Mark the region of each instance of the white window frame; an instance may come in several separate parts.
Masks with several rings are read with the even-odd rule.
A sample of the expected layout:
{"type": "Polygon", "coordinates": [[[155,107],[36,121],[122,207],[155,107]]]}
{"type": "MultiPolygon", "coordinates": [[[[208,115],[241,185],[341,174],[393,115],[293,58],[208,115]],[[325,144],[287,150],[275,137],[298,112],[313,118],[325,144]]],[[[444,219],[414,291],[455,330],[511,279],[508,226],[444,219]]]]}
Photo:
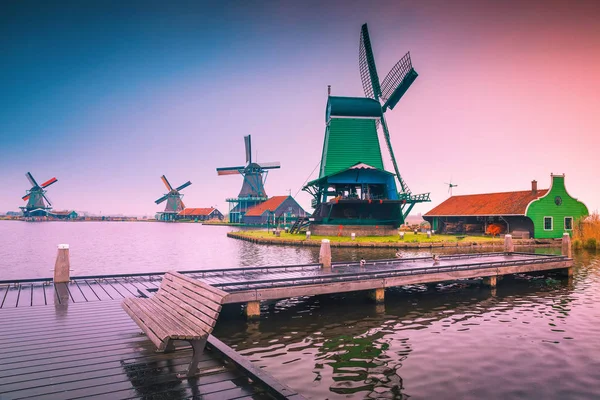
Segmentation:
{"type": "Polygon", "coordinates": [[[568,231],[572,231],[573,229],[574,218],[571,216],[565,216],[564,219],[564,230],[568,231]],[[571,228],[569,229],[566,228],[566,222],[567,218],[570,218],[571,220],[571,228]]]}
{"type": "Polygon", "coordinates": [[[553,217],[551,216],[544,216],[543,223],[544,232],[545,231],[552,231],[554,230],[553,221],[553,217]],[[546,225],[545,222],[546,218],[549,218],[551,221],[551,227],[550,229],[546,229],[546,225]]]}

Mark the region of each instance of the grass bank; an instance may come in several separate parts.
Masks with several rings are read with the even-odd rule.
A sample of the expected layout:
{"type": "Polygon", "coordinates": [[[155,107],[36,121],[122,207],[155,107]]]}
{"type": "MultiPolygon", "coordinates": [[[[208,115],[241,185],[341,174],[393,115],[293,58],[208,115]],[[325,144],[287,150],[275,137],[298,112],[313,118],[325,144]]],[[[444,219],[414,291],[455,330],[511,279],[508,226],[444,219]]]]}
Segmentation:
{"type": "Polygon", "coordinates": [[[589,216],[576,222],[573,231],[573,248],[584,248],[592,250],[596,249],[600,249],[600,214],[596,211],[589,216]]]}
{"type": "MultiPolygon", "coordinates": [[[[373,236],[357,237],[353,242],[350,237],[328,236],[312,236],[308,240],[304,234],[292,234],[281,232],[279,238],[271,233],[264,230],[251,230],[253,231],[229,232],[227,237],[263,244],[272,244],[306,246],[320,246],[322,239],[329,239],[333,247],[371,247],[394,248],[421,248],[444,247],[470,247],[474,246],[503,248],[504,240],[500,238],[494,238],[482,236],[434,235],[429,239],[425,233],[416,234],[407,232],[402,240],[397,236],[373,236]]],[[[513,240],[515,245],[530,246],[560,246],[560,241],[547,240],[543,241],[531,239],[527,240],[513,240]]]]}

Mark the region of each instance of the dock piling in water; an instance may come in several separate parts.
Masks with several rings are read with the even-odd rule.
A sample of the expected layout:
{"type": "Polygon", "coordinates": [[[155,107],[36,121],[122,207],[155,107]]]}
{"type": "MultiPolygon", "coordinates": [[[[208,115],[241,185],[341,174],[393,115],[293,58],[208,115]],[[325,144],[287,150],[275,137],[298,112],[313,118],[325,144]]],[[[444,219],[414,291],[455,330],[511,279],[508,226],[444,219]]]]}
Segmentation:
{"type": "Polygon", "coordinates": [[[385,288],[377,288],[375,289],[370,291],[369,294],[369,298],[373,301],[378,304],[384,303],[385,299],[385,288]]]}
{"type": "Polygon", "coordinates": [[[506,252],[510,252],[510,253],[514,252],[514,244],[512,240],[512,235],[508,234],[506,234],[504,240],[505,238],[504,245],[504,251],[506,252]]]}
{"type": "Polygon", "coordinates": [[[249,319],[255,319],[260,318],[260,301],[251,301],[247,303],[246,308],[246,317],[249,319]]]}
{"type": "MultiPolygon", "coordinates": [[[[561,254],[569,258],[572,258],[572,246],[571,241],[570,234],[565,232],[566,233],[563,233],[561,250],[561,254]]],[[[570,267],[564,269],[564,274],[569,277],[573,277],[573,268],[571,265],[570,267]]]]}
{"type": "Polygon", "coordinates": [[[572,250],[570,234],[568,233],[563,233],[562,242],[561,254],[569,258],[572,258],[572,250]]]}
{"type": "Polygon", "coordinates": [[[58,244],[58,251],[55,264],[54,273],[54,283],[68,283],[70,280],[70,271],[69,248],[69,244],[58,244]]]}
{"type": "Polygon", "coordinates": [[[321,243],[320,251],[319,256],[319,263],[321,263],[323,269],[330,269],[331,267],[332,260],[331,253],[330,240],[328,239],[323,239],[321,243]]]}
{"type": "Polygon", "coordinates": [[[496,287],[497,283],[497,276],[491,276],[487,277],[483,277],[483,285],[486,286],[493,288],[496,287]]]}

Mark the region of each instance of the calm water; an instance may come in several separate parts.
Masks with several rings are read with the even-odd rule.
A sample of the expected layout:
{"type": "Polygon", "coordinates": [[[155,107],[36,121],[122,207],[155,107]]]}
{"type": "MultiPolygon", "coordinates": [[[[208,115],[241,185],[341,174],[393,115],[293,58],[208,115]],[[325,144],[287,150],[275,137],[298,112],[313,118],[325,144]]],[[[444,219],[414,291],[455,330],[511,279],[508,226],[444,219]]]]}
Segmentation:
{"type": "MultiPolygon", "coordinates": [[[[215,334],[279,379],[313,399],[371,398],[506,399],[581,399],[600,398],[600,254],[582,252],[576,254],[575,276],[571,280],[552,275],[520,276],[503,279],[495,291],[474,285],[456,284],[439,285],[434,289],[417,286],[387,290],[385,307],[365,302],[363,294],[303,298],[263,304],[260,322],[247,323],[236,306],[226,307],[215,334]]],[[[50,276],[58,243],[70,243],[71,260],[75,275],[194,269],[313,262],[318,258],[318,249],[261,246],[226,238],[227,227],[211,227],[192,224],[128,223],[25,223],[0,221],[0,279],[50,276]]],[[[334,260],[391,257],[394,251],[334,250],[334,260]]]]}

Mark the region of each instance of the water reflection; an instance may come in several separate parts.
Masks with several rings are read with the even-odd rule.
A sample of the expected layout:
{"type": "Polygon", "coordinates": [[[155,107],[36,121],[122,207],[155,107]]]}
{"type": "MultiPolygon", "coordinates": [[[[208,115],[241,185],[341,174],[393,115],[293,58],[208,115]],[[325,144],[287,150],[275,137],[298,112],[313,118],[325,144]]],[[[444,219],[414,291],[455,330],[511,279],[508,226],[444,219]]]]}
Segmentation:
{"type": "MultiPolygon", "coordinates": [[[[452,375],[470,365],[477,366],[475,374],[487,375],[479,370],[494,360],[501,362],[507,352],[518,360],[495,366],[492,375],[503,375],[514,385],[521,386],[519,374],[510,368],[517,362],[522,364],[519,368],[537,369],[535,351],[545,344],[562,345],[578,335],[570,329],[574,304],[580,301],[572,294],[582,285],[589,285],[578,279],[574,282],[557,274],[535,274],[504,278],[495,294],[489,289],[467,282],[426,286],[422,285],[387,290],[385,308],[378,307],[365,301],[363,293],[291,299],[263,305],[261,321],[247,324],[235,306],[224,309],[226,323],[218,324],[214,333],[245,356],[310,398],[403,398],[409,395],[420,397],[444,397],[445,390],[457,390],[452,375]],[[424,382],[437,382],[437,389],[424,382]],[[517,355],[522,349],[526,357],[517,355]]],[[[480,395],[489,397],[483,384],[471,382],[480,395]]]]}

